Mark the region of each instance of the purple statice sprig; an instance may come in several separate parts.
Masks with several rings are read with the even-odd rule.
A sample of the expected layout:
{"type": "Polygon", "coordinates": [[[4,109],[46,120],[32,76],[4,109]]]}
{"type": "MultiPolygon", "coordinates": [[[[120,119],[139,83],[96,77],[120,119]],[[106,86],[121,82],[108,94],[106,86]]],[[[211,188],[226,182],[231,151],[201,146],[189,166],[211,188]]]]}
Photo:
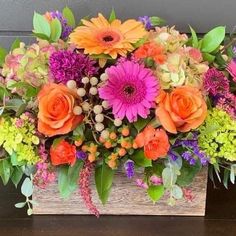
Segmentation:
{"type": "Polygon", "coordinates": [[[190,136],[189,139],[176,139],[176,140],[172,146],[168,154],[171,158],[173,161],[177,160],[180,154],[174,150],[177,148],[181,147],[185,150],[183,151],[181,156],[187,161],[188,161],[190,165],[195,165],[197,160],[198,159],[199,159],[202,165],[207,165],[209,161],[209,157],[202,151],[200,149],[198,145],[198,133],[196,132],[192,132],[191,138],[190,136]]]}
{"type": "Polygon", "coordinates": [[[151,22],[151,18],[148,16],[140,16],[138,19],[138,21],[142,22],[144,26],[147,30],[151,30],[153,27],[152,23],[151,22]]]}
{"type": "Polygon", "coordinates": [[[78,160],[83,160],[84,162],[87,158],[87,154],[83,151],[80,150],[76,152],[76,156],[78,160]]]}
{"type": "Polygon", "coordinates": [[[130,160],[127,160],[124,165],[125,170],[126,172],[127,178],[131,179],[132,178],[134,177],[135,172],[134,168],[135,166],[134,161],[130,160]]]}
{"type": "Polygon", "coordinates": [[[50,13],[50,14],[53,19],[57,18],[60,22],[62,26],[62,30],[61,37],[62,40],[66,40],[70,34],[73,30],[73,28],[68,24],[67,20],[63,15],[61,12],[57,11],[53,11],[51,12],[50,13]]]}

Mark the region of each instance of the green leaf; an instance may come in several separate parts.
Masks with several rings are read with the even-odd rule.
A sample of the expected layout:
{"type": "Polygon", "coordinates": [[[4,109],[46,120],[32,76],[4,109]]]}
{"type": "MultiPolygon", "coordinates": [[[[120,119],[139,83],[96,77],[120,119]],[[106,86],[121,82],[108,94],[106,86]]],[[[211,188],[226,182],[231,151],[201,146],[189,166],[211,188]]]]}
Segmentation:
{"type": "Polygon", "coordinates": [[[181,188],[177,185],[174,185],[171,190],[172,196],[176,199],[182,199],[183,197],[183,192],[181,188]]]}
{"type": "Polygon", "coordinates": [[[110,23],[116,19],[116,14],[114,9],[113,7],[109,17],[109,21],[110,23]]]}
{"type": "Polygon", "coordinates": [[[226,189],[228,189],[228,183],[230,174],[230,170],[226,169],[224,169],[224,174],[223,183],[226,189]]]}
{"type": "Polygon", "coordinates": [[[230,176],[230,180],[233,185],[235,182],[235,174],[234,167],[235,166],[231,165],[230,176]]]}
{"type": "Polygon", "coordinates": [[[7,50],[3,48],[0,47],[0,66],[2,66],[4,64],[6,55],[7,55],[7,50]]]}
{"type": "Polygon", "coordinates": [[[225,37],[225,27],[223,26],[218,26],[210,31],[204,36],[202,40],[201,51],[204,52],[210,53],[214,51],[223,41],[225,37]]]}
{"type": "Polygon", "coordinates": [[[59,20],[57,19],[53,19],[50,23],[51,30],[51,34],[50,37],[51,41],[56,42],[60,39],[62,31],[62,26],[59,20]]]}
{"type": "Polygon", "coordinates": [[[15,186],[16,187],[17,187],[19,183],[23,176],[23,170],[22,172],[21,168],[17,167],[15,167],[11,176],[11,180],[15,186]]]}
{"type": "Polygon", "coordinates": [[[21,187],[21,192],[25,197],[29,197],[32,196],[34,187],[33,186],[32,180],[28,177],[26,177],[21,187]]]}
{"type": "Polygon", "coordinates": [[[198,38],[196,33],[192,27],[190,26],[189,25],[192,37],[192,45],[194,48],[198,48],[198,38]]]}
{"type": "Polygon", "coordinates": [[[4,108],[8,109],[13,110],[16,112],[16,116],[19,116],[23,111],[24,113],[25,107],[28,105],[25,103],[20,99],[14,98],[15,99],[11,99],[6,102],[6,107],[4,108]]]}
{"type": "Polygon", "coordinates": [[[83,124],[81,124],[76,127],[76,128],[73,132],[73,136],[77,136],[83,138],[84,136],[85,129],[85,125],[83,124]]]}
{"type": "Polygon", "coordinates": [[[98,54],[96,55],[94,54],[90,56],[91,58],[96,59],[101,59],[99,58],[106,59],[111,59],[112,60],[111,56],[110,56],[106,54],[98,54]]]}
{"type": "Polygon", "coordinates": [[[13,50],[20,47],[20,42],[22,42],[18,39],[20,38],[16,38],[12,44],[10,50],[10,51],[14,51],[13,50]]]}
{"type": "Polygon", "coordinates": [[[211,53],[203,53],[203,59],[204,61],[208,61],[210,63],[214,62],[215,58],[215,56],[210,54],[211,53]]]}
{"type": "Polygon", "coordinates": [[[137,41],[137,42],[132,44],[135,49],[141,47],[147,40],[147,38],[145,37],[142,38],[137,41]]]}
{"type": "Polygon", "coordinates": [[[74,28],[75,26],[75,20],[74,15],[72,11],[69,7],[65,7],[63,10],[63,12],[62,12],[64,17],[67,19],[67,24],[72,27],[74,28]]]}
{"type": "Polygon", "coordinates": [[[137,131],[139,132],[144,128],[145,128],[150,121],[150,118],[145,119],[141,118],[139,119],[137,119],[139,120],[133,123],[133,124],[137,131]]]}
{"type": "Polygon", "coordinates": [[[8,96],[9,94],[8,90],[4,87],[0,85],[0,100],[3,100],[5,96],[8,96]]]}
{"type": "Polygon", "coordinates": [[[27,98],[36,97],[37,93],[38,95],[39,89],[34,87],[28,83],[20,81],[21,82],[15,82],[8,86],[9,89],[19,88],[24,90],[25,91],[25,95],[27,98]]]}
{"type": "Polygon", "coordinates": [[[6,185],[9,181],[11,176],[12,168],[11,163],[10,165],[10,160],[8,159],[3,159],[5,160],[0,160],[0,175],[4,185],[6,185]]]}
{"type": "Polygon", "coordinates": [[[48,37],[49,38],[50,38],[51,32],[50,24],[49,23],[45,17],[41,15],[36,12],[34,12],[33,20],[33,24],[34,30],[33,32],[40,35],[44,35],[48,37]]]}
{"type": "Polygon", "coordinates": [[[37,33],[33,32],[33,35],[38,38],[49,41],[50,37],[47,36],[41,33],[37,33]]]}
{"type": "Polygon", "coordinates": [[[149,196],[153,202],[157,202],[164,194],[164,186],[162,185],[158,186],[150,186],[147,191],[147,192],[149,196]]]}
{"type": "Polygon", "coordinates": [[[107,165],[104,160],[103,163],[96,166],[95,172],[95,176],[96,190],[97,188],[98,195],[102,203],[103,204],[105,204],[107,202],[112,185],[113,180],[114,172],[111,168],[107,166],[107,165]]]}
{"type": "Polygon", "coordinates": [[[34,213],[33,212],[32,208],[29,208],[27,211],[27,215],[30,216],[34,213]]]}
{"type": "Polygon", "coordinates": [[[201,166],[200,161],[197,161],[195,165],[188,165],[190,164],[186,161],[183,161],[181,170],[180,171],[181,174],[178,176],[177,183],[179,186],[184,187],[190,185],[193,181],[193,180],[197,173],[201,170],[201,166]]]}
{"type": "Polygon", "coordinates": [[[83,165],[83,161],[77,161],[74,166],[70,167],[71,166],[63,166],[59,167],[58,178],[58,186],[61,198],[67,198],[77,189],[78,185],[78,181],[80,170],[81,170],[83,165]]]}
{"type": "Polygon", "coordinates": [[[139,150],[135,152],[131,157],[131,158],[135,163],[137,165],[141,167],[148,167],[152,166],[152,162],[151,160],[146,158],[144,154],[144,151],[143,150],[139,150]]]}
{"type": "Polygon", "coordinates": [[[169,188],[170,188],[175,184],[177,179],[177,175],[176,174],[172,168],[167,167],[163,170],[162,175],[163,183],[164,187],[168,189],[169,188]]]}
{"type": "Polygon", "coordinates": [[[15,206],[17,208],[23,208],[26,204],[26,202],[18,202],[20,203],[16,203],[15,206]]]}
{"type": "Polygon", "coordinates": [[[150,16],[150,21],[153,27],[154,26],[159,26],[164,24],[167,22],[165,20],[161,18],[156,16],[152,16],[151,18],[150,16]]]}

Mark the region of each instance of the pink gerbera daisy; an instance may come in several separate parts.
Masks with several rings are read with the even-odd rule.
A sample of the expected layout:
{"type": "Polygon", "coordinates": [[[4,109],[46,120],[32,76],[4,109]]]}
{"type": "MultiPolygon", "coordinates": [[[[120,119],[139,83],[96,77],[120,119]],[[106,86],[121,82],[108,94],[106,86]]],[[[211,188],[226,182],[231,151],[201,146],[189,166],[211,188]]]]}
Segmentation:
{"type": "Polygon", "coordinates": [[[150,110],[154,105],[155,98],[157,97],[159,89],[159,84],[157,78],[153,74],[153,73],[150,69],[144,68],[144,66],[132,61],[124,61],[115,66],[113,66],[106,70],[108,77],[106,84],[99,89],[99,94],[100,98],[106,100],[111,107],[115,118],[123,119],[126,116],[129,122],[133,122],[137,120],[138,115],[146,119],[150,111],[150,110]]]}

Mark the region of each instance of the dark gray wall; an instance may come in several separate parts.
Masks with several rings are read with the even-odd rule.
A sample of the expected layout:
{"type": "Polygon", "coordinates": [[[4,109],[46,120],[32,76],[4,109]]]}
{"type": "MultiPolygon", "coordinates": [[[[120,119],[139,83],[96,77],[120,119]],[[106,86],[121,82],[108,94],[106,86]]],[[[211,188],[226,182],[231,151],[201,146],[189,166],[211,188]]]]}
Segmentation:
{"type": "Polygon", "coordinates": [[[32,17],[34,10],[42,13],[48,10],[62,9],[66,5],[72,8],[76,15],[76,19],[89,15],[94,15],[99,11],[107,15],[108,15],[113,6],[120,18],[137,17],[141,15],[157,15],[167,20],[170,25],[174,24],[182,31],[188,32],[188,24],[192,25],[199,33],[203,33],[210,29],[213,26],[222,24],[227,26],[229,30],[236,24],[236,0],[0,0],[0,44],[8,47],[9,41],[13,40],[13,37],[5,37],[11,35],[24,35],[25,41],[30,40],[25,36],[29,35],[32,28],[32,17]]]}

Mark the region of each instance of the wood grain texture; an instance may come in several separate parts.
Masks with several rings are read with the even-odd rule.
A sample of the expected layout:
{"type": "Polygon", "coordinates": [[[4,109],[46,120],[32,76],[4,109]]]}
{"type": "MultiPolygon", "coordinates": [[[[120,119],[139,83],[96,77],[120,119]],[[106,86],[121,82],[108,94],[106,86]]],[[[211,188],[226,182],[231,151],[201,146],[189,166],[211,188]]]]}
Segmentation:
{"type": "Polygon", "coordinates": [[[174,25],[182,31],[189,32],[188,24],[195,28],[197,32],[202,33],[217,25],[227,25],[229,31],[231,30],[235,24],[235,16],[236,0],[200,0],[196,1],[190,0],[123,0],[37,0],[0,0],[0,31],[31,31],[32,27],[32,17],[35,10],[43,14],[45,11],[60,10],[66,5],[72,8],[77,19],[88,15],[93,16],[100,12],[101,12],[108,16],[113,6],[114,7],[118,17],[123,19],[132,17],[136,18],[143,15],[157,15],[167,20],[168,24],[174,25]]]}
{"type": "MultiPolygon", "coordinates": [[[[205,214],[206,191],[207,181],[207,170],[205,167],[196,177],[193,183],[190,187],[194,195],[194,199],[192,202],[188,202],[184,199],[177,202],[176,206],[172,207],[167,205],[166,201],[168,196],[166,195],[157,203],[154,205],[149,199],[144,190],[139,188],[132,182],[128,180],[124,173],[118,172],[115,177],[115,179],[109,199],[108,203],[104,206],[102,206],[97,196],[94,184],[92,185],[94,202],[99,209],[101,214],[108,215],[181,215],[204,216],[205,214]]],[[[90,213],[88,211],[84,206],[78,193],[73,194],[70,199],[64,200],[59,197],[59,193],[57,189],[57,185],[54,184],[45,190],[36,188],[34,192],[33,199],[39,204],[34,207],[34,214],[77,214],[81,215],[90,213]]]]}

